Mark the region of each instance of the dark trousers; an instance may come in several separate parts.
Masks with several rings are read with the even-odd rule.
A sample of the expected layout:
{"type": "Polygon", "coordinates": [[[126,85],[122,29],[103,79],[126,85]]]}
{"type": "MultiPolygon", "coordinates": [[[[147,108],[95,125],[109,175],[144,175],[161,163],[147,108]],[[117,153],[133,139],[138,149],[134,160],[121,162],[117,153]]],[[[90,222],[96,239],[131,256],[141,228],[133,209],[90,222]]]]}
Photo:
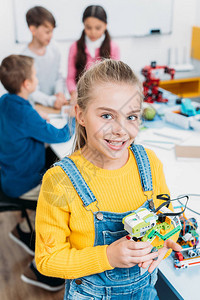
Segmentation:
{"type": "Polygon", "coordinates": [[[46,152],[45,167],[47,171],[50,167],[52,167],[53,164],[59,160],[59,159],[49,146],[46,148],[46,152]]]}

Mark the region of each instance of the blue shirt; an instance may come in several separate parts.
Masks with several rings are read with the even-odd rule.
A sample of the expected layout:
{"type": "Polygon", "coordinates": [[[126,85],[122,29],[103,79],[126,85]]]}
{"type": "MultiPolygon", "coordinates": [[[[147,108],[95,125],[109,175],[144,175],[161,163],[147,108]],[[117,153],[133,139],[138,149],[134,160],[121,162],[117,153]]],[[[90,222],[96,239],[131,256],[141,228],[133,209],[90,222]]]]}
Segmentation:
{"type": "Polygon", "coordinates": [[[0,99],[0,151],[1,185],[4,192],[9,196],[14,197],[18,197],[35,187],[41,182],[42,176],[45,170],[45,147],[44,143],[55,143],[64,142],[69,140],[74,131],[75,120],[73,119],[73,124],[72,132],[67,125],[61,129],[56,128],[44,120],[40,116],[32,107],[28,101],[14,94],[5,94],[0,99]]]}

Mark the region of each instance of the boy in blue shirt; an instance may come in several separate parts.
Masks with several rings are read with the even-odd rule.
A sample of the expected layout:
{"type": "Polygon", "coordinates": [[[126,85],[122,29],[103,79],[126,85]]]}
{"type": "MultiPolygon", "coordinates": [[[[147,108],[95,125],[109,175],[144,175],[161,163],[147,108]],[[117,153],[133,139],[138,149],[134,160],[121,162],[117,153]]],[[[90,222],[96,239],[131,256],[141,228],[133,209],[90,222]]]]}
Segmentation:
{"type": "MultiPolygon", "coordinates": [[[[66,124],[62,129],[58,129],[45,121],[33,108],[28,100],[29,95],[35,90],[38,82],[33,58],[21,55],[10,55],[3,60],[0,67],[0,79],[3,85],[8,92],[0,98],[0,171],[1,187],[5,194],[11,197],[17,197],[26,199],[37,200],[39,194],[41,178],[45,171],[45,143],[56,143],[68,141],[74,132],[75,118],[72,122],[72,130],[66,124]]],[[[30,234],[23,230],[18,224],[11,234],[12,238],[28,252],[34,255],[34,245],[31,246],[30,242],[31,238],[30,234]]]]}
{"type": "Polygon", "coordinates": [[[38,81],[36,75],[33,58],[20,55],[11,55],[3,60],[0,69],[0,78],[2,83],[9,93],[2,96],[0,100],[0,155],[1,177],[1,183],[3,191],[10,197],[19,197],[36,187],[40,182],[45,171],[45,147],[44,143],[58,143],[68,141],[71,137],[70,130],[67,124],[62,130],[56,128],[41,118],[39,114],[35,111],[27,100],[29,95],[35,90],[38,81]]]}

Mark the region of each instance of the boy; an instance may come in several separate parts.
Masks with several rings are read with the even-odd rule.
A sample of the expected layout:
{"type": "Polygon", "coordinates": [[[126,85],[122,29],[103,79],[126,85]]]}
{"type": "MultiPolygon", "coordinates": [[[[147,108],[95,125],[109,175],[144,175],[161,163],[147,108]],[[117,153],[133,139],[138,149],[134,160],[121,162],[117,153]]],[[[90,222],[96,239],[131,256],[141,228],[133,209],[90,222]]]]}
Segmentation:
{"type": "MultiPolygon", "coordinates": [[[[0,79],[3,85],[8,92],[0,98],[0,171],[1,187],[5,194],[11,197],[18,197],[25,199],[37,200],[39,194],[41,178],[45,171],[45,147],[44,143],[54,143],[65,142],[71,138],[70,129],[67,125],[61,129],[56,128],[42,119],[38,113],[32,107],[28,100],[29,95],[34,92],[38,82],[36,75],[33,58],[21,55],[10,55],[3,60],[0,67],[0,79]]],[[[13,240],[23,247],[29,253],[34,254],[34,243],[30,244],[31,238],[31,234],[26,231],[22,224],[18,224],[10,234],[13,240]]],[[[72,124],[74,129],[75,120],[73,119],[72,124]]],[[[34,273],[38,275],[37,270],[34,268],[34,273]]],[[[42,274],[39,279],[42,280],[42,274]]],[[[64,285],[62,281],[61,287],[64,285]]],[[[40,284],[39,286],[44,287],[40,284]]]]}
{"type": "Polygon", "coordinates": [[[68,103],[64,95],[64,82],[62,77],[59,72],[60,66],[60,54],[57,48],[54,44],[50,43],[53,35],[53,31],[56,26],[56,22],[52,14],[46,9],[40,6],[36,6],[30,9],[29,9],[26,15],[26,20],[30,31],[32,35],[32,40],[27,46],[22,53],[24,55],[30,56],[34,58],[37,76],[39,81],[39,83],[36,91],[30,95],[29,100],[33,103],[39,103],[45,106],[52,106],[57,109],[59,109],[64,105],[68,103]]]}

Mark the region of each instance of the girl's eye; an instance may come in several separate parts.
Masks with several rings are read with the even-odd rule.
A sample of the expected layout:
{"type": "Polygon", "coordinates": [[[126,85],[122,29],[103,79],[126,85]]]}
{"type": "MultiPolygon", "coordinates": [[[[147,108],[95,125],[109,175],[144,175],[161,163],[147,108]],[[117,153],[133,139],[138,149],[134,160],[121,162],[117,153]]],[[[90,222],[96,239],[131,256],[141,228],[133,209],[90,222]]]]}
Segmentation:
{"type": "Polygon", "coordinates": [[[109,114],[103,114],[101,117],[105,119],[109,119],[108,120],[112,119],[112,116],[109,114]]]}
{"type": "Polygon", "coordinates": [[[128,117],[128,120],[134,121],[138,119],[138,117],[134,115],[132,115],[128,117]]]}

